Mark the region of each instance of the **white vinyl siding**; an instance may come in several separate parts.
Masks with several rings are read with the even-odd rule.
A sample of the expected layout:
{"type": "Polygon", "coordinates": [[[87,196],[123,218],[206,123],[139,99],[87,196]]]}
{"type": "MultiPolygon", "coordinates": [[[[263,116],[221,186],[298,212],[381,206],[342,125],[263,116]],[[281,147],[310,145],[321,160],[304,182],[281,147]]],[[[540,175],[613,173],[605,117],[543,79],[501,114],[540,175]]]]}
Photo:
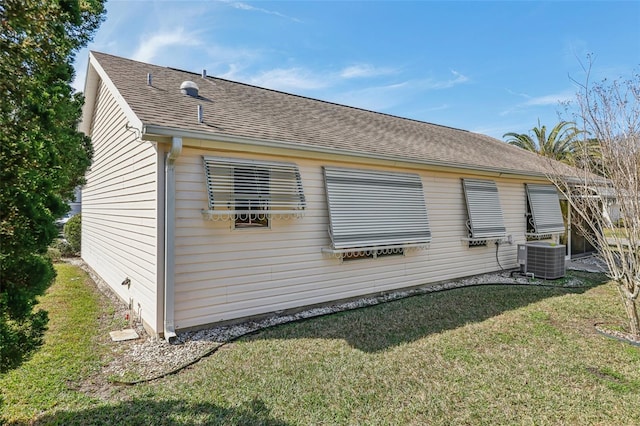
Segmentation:
{"type": "Polygon", "coordinates": [[[538,184],[525,184],[526,188],[529,211],[528,212],[530,223],[528,224],[532,234],[537,235],[544,235],[561,233],[565,233],[565,228],[558,195],[556,188],[552,185],[538,184]]]}
{"type": "MultiPolygon", "coordinates": [[[[362,169],[363,165],[354,163],[237,153],[233,153],[234,157],[268,161],[283,161],[298,165],[304,191],[306,203],[305,217],[293,220],[283,218],[273,219],[270,229],[235,230],[229,221],[207,221],[200,212],[209,205],[207,186],[202,168],[202,155],[221,156],[223,152],[185,148],[176,163],[176,211],[177,217],[175,247],[175,325],[180,329],[276,311],[419,285],[499,270],[495,246],[471,248],[460,240],[467,236],[465,224],[467,217],[464,196],[459,174],[369,166],[365,168],[390,173],[414,173],[420,176],[429,216],[429,225],[432,236],[428,250],[407,251],[404,255],[345,262],[321,251],[331,245],[323,166],[362,169]]],[[[525,241],[525,197],[523,181],[515,179],[495,179],[503,200],[504,224],[508,233],[513,235],[514,245],[500,245],[498,255],[500,263],[504,268],[516,267],[516,246],[525,241]]]]}
{"type": "Polygon", "coordinates": [[[496,183],[491,180],[467,179],[462,179],[463,184],[468,216],[467,226],[469,231],[469,237],[473,239],[486,239],[506,236],[506,231],[501,204],[496,183]]]}
{"type": "Polygon", "coordinates": [[[95,112],[91,135],[94,149],[94,160],[86,176],[87,182],[82,191],[82,258],[127,304],[132,299],[134,309],[142,315],[144,321],[153,328],[157,328],[157,302],[158,298],[156,277],[157,269],[157,235],[156,152],[151,143],[139,141],[134,131],[127,129],[127,120],[105,85],[101,83],[95,106],[95,112]],[[126,278],[130,279],[131,287],[120,285],[126,278]]]}
{"type": "Polygon", "coordinates": [[[325,183],[329,216],[331,244],[333,249],[376,248],[423,245],[429,242],[431,238],[422,184],[420,176],[416,174],[382,172],[378,171],[324,167],[325,183]]]}

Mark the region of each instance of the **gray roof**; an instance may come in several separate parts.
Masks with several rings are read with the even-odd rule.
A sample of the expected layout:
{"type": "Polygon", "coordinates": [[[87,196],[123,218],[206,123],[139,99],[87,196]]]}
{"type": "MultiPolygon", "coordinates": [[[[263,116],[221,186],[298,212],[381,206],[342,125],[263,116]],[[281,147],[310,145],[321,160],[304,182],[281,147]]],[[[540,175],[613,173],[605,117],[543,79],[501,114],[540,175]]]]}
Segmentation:
{"type": "Polygon", "coordinates": [[[333,150],[364,156],[391,158],[419,163],[449,165],[453,167],[473,168],[536,176],[541,175],[549,160],[485,135],[304,97],[213,77],[202,78],[199,74],[139,62],[98,52],[91,52],[123,98],[144,126],[157,126],[206,135],[223,135],[261,141],[277,141],[306,149],[333,150]],[[188,79],[199,85],[199,97],[195,98],[181,93],[179,85],[188,79]],[[204,123],[198,123],[197,105],[203,105],[204,123]],[[152,86],[147,85],[147,73],[152,75],[152,86]]]}

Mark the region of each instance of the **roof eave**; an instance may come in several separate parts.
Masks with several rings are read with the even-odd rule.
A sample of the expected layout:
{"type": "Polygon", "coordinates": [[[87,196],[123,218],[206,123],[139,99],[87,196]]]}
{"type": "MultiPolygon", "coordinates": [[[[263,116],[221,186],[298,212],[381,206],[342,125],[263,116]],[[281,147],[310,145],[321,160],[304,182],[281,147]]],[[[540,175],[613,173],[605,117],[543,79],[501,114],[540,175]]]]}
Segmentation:
{"type": "Polygon", "coordinates": [[[98,94],[99,86],[100,82],[104,83],[129,122],[129,126],[138,129],[142,129],[142,122],[131,108],[92,52],[89,52],[89,61],[87,75],[85,82],[85,90],[89,96],[89,102],[85,102],[83,109],[83,117],[79,129],[88,135],[91,130],[91,124],[93,120],[93,110],[98,94]]]}
{"type": "MultiPolygon", "coordinates": [[[[321,154],[347,156],[377,160],[388,162],[411,164],[422,167],[430,167],[452,171],[479,172],[488,173],[503,176],[514,176],[546,179],[546,175],[542,172],[522,171],[481,166],[435,160],[423,160],[391,155],[366,153],[357,151],[324,147],[305,144],[274,140],[252,138],[218,133],[167,127],[153,124],[142,124],[142,139],[152,139],[152,136],[170,137],[177,136],[187,139],[222,142],[237,144],[316,153],[321,154]]],[[[187,140],[184,145],[189,145],[187,140]]]]}

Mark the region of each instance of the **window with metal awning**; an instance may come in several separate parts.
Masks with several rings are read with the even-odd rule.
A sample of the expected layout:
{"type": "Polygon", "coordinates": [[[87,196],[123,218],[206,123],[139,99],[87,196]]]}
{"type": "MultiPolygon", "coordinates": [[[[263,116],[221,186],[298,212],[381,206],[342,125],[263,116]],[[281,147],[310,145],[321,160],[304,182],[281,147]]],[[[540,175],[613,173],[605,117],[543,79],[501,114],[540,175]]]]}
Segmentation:
{"type": "Polygon", "coordinates": [[[546,184],[525,184],[527,196],[527,236],[536,237],[550,236],[554,234],[561,234],[565,232],[565,227],[560,205],[558,193],[554,185],[546,184]]]}
{"type": "Polygon", "coordinates": [[[270,162],[254,160],[204,156],[203,159],[209,203],[208,209],[201,211],[205,217],[212,220],[234,219],[236,227],[244,227],[267,226],[269,218],[273,216],[282,217],[299,217],[303,215],[306,205],[300,174],[297,165],[290,163],[270,162]]]}
{"type": "Polygon", "coordinates": [[[467,222],[468,236],[465,240],[469,241],[470,245],[477,244],[486,244],[486,240],[500,239],[506,236],[503,214],[496,183],[490,180],[468,179],[462,179],[463,189],[466,203],[468,218],[467,222]]]}
{"type": "Polygon", "coordinates": [[[375,256],[379,253],[397,253],[409,248],[424,248],[431,240],[431,235],[421,177],[415,174],[361,170],[330,167],[323,167],[329,217],[331,248],[322,251],[340,255],[367,251],[375,256]]]}

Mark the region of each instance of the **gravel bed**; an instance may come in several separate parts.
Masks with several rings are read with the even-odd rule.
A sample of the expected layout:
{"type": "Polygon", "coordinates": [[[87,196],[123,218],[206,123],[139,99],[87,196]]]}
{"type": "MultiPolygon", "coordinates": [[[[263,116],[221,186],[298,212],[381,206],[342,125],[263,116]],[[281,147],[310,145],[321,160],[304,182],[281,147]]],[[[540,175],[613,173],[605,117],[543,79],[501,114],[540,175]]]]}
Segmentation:
{"type": "MultiPolygon", "coordinates": [[[[109,339],[104,339],[104,343],[111,346],[113,357],[107,360],[100,373],[102,378],[117,382],[123,382],[153,379],[192,363],[223,345],[241,336],[276,325],[348,310],[374,305],[415,295],[469,286],[496,284],[553,285],[551,281],[545,281],[516,275],[512,277],[510,271],[486,274],[405,290],[401,290],[330,305],[308,309],[295,313],[278,313],[263,319],[187,332],[179,333],[172,343],[148,335],[139,321],[131,320],[126,327],[135,329],[140,337],[134,340],[113,342],[109,339]]],[[[122,320],[129,311],[127,307],[95,273],[80,259],[66,259],[88,272],[98,288],[116,309],[112,318],[103,319],[105,328],[109,327],[109,322],[122,324],[122,320]]],[[[577,287],[583,285],[579,279],[570,279],[563,283],[563,287],[577,287]]],[[[94,383],[100,380],[93,378],[94,383]]]]}

